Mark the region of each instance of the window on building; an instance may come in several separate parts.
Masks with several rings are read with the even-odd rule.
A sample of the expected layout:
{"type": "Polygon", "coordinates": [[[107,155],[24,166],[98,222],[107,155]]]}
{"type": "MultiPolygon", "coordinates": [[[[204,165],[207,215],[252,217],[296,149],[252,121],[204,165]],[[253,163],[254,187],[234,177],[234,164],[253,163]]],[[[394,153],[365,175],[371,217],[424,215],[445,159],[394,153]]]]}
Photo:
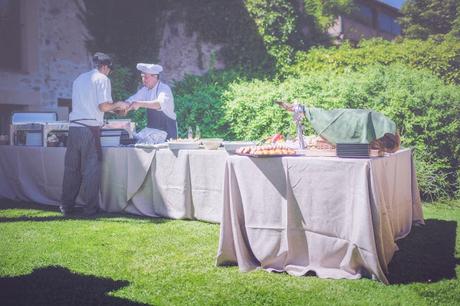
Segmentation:
{"type": "Polygon", "coordinates": [[[21,34],[20,11],[20,1],[16,0],[0,0],[0,69],[6,69],[17,70],[21,69],[21,34]]]}
{"type": "Polygon", "coordinates": [[[390,33],[396,35],[400,35],[401,33],[401,28],[394,17],[391,16],[384,13],[379,13],[378,16],[378,26],[379,30],[390,33]]]}
{"type": "Polygon", "coordinates": [[[352,18],[364,24],[371,26],[373,25],[373,11],[371,7],[363,3],[356,3],[356,7],[353,11],[352,18]]]}

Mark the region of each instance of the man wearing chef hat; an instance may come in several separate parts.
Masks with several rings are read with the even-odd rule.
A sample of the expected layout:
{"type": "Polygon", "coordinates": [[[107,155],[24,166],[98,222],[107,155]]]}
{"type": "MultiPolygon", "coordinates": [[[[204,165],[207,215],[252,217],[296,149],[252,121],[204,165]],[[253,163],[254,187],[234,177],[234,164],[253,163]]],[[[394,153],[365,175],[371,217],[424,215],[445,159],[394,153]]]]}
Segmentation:
{"type": "Polygon", "coordinates": [[[136,67],[141,72],[143,87],[135,94],[126,100],[131,103],[130,110],[134,109],[145,108],[147,109],[147,127],[161,130],[167,132],[167,139],[173,138],[177,138],[177,130],[176,115],[174,111],[174,99],[170,87],[164,83],[160,81],[160,74],[163,70],[162,66],[156,64],[138,63],[136,67]]]}

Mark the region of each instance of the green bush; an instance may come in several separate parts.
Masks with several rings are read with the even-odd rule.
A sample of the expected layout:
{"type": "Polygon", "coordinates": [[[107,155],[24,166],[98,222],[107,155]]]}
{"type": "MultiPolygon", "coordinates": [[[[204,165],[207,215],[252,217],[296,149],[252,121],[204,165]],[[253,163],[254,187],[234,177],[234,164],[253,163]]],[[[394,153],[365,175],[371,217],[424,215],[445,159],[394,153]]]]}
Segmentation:
{"type": "MultiPolygon", "coordinates": [[[[378,65],[370,66],[359,71],[346,71],[342,73],[326,70],[289,78],[282,82],[253,80],[248,82],[232,83],[224,95],[225,120],[237,139],[259,139],[276,132],[291,134],[295,131],[290,116],[273,104],[276,99],[301,102],[307,105],[329,109],[336,108],[362,108],[373,109],[386,115],[395,121],[401,133],[403,146],[414,148],[423,164],[421,170],[425,175],[420,178],[423,194],[433,198],[442,196],[441,190],[452,196],[458,187],[456,186],[457,174],[460,158],[460,86],[445,84],[428,70],[416,70],[400,64],[393,64],[388,66],[378,65]]],[[[307,133],[313,132],[307,121],[307,133]]]]}
{"type": "Polygon", "coordinates": [[[317,48],[313,49],[308,52],[298,52],[296,58],[296,64],[285,69],[287,75],[301,75],[307,73],[328,69],[333,69],[342,72],[347,70],[356,71],[368,65],[379,64],[387,65],[393,63],[401,63],[415,68],[428,69],[448,83],[460,84],[460,40],[448,38],[437,37],[425,41],[419,40],[399,40],[391,42],[380,39],[362,40],[356,49],[349,44],[344,44],[336,48],[317,48]]]}
{"type": "Polygon", "coordinates": [[[449,198],[448,190],[451,188],[446,189],[445,187],[450,185],[448,178],[448,169],[446,169],[447,163],[445,159],[440,162],[432,158],[425,152],[420,150],[414,153],[415,157],[417,176],[419,188],[424,199],[432,201],[436,199],[444,199],[449,198]]]}
{"type": "Polygon", "coordinates": [[[231,83],[240,78],[241,73],[232,70],[226,71],[212,71],[204,76],[194,76],[188,75],[181,81],[176,83],[173,89],[173,93],[175,98],[175,107],[180,137],[185,137],[188,127],[192,127],[194,131],[198,126],[203,137],[220,137],[231,140],[234,136],[229,128],[228,123],[224,119],[223,102],[222,97],[223,93],[231,83]]]}

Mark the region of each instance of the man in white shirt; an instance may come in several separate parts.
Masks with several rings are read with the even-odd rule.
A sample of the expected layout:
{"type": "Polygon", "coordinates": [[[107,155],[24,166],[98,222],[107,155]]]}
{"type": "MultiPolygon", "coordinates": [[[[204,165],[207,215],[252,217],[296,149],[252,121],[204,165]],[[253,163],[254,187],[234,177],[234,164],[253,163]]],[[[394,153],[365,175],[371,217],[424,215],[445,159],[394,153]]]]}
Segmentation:
{"type": "Polygon", "coordinates": [[[83,215],[88,216],[95,214],[98,210],[102,153],[100,143],[100,128],[103,124],[104,112],[126,110],[130,105],[125,102],[117,102],[113,103],[111,95],[111,83],[108,75],[112,69],[112,61],[108,55],[99,52],[94,55],[93,60],[96,68],[79,76],[73,83],[72,94],[72,111],[69,115],[70,124],[65,157],[65,163],[63,185],[60,209],[65,217],[75,214],[75,199],[79,193],[84,202],[83,215]]]}
{"type": "Polygon", "coordinates": [[[177,130],[176,115],[174,111],[174,100],[172,92],[169,86],[160,81],[160,74],[163,70],[162,66],[154,64],[138,63],[136,67],[141,72],[142,80],[144,86],[135,94],[126,100],[131,103],[130,109],[136,110],[142,107],[147,109],[147,127],[161,130],[167,132],[167,139],[177,138],[177,130]]]}

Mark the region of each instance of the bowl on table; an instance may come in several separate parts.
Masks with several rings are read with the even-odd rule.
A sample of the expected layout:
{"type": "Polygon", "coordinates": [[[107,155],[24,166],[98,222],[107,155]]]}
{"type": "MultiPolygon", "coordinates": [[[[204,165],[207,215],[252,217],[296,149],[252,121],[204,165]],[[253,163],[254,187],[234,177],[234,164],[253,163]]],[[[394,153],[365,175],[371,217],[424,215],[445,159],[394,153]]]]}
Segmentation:
{"type": "Polygon", "coordinates": [[[201,141],[205,149],[210,150],[215,150],[219,148],[223,141],[223,139],[217,138],[210,138],[206,139],[202,139],[201,141]]]}
{"type": "Polygon", "coordinates": [[[256,144],[256,142],[252,141],[225,141],[224,140],[223,145],[226,151],[231,152],[235,152],[238,148],[242,147],[251,146],[255,146],[256,144]]]}
{"type": "Polygon", "coordinates": [[[172,150],[190,150],[199,149],[200,147],[200,142],[192,139],[170,139],[172,140],[168,140],[167,144],[169,149],[172,150]]]}

